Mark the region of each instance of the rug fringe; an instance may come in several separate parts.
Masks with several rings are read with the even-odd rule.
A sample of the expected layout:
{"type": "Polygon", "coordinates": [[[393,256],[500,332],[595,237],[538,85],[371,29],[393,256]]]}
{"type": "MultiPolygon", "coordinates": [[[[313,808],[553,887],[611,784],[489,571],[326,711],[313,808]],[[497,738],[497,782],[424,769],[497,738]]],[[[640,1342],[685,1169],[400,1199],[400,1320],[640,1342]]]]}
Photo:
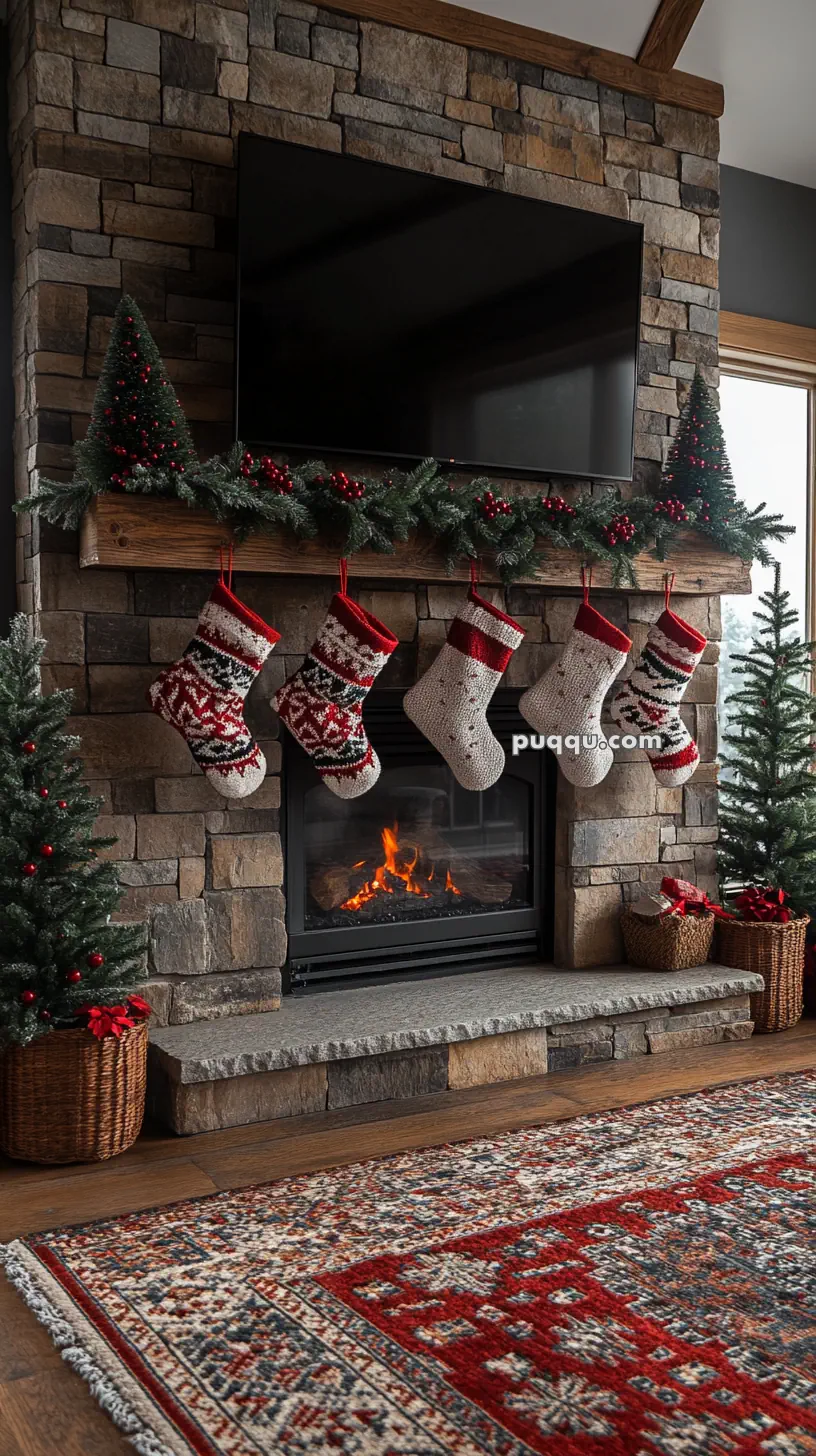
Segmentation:
{"type": "Polygon", "coordinates": [[[4,1268],[6,1276],[40,1323],[44,1326],[62,1357],[85,1381],[98,1404],[127,1438],[141,1456],[177,1456],[147,1424],[105,1371],[69,1319],[55,1307],[22,1257],[24,1246],[19,1240],[5,1245],[0,1244],[0,1265],[4,1268]]]}

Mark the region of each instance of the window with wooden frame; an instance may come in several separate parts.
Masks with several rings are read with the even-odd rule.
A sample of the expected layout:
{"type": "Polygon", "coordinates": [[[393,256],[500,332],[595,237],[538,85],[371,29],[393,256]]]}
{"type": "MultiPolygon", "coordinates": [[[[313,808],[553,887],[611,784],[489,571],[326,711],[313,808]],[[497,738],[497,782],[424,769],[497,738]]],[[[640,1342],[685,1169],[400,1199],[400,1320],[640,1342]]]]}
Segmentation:
{"type": "MultiPolygon", "coordinates": [[[[779,513],[797,532],[785,542],[772,544],[772,553],[782,566],[782,582],[798,615],[801,634],[816,639],[816,329],[805,328],[723,311],[720,320],[720,400],[723,429],[738,495],[751,507],[764,503],[779,513]]],[[[753,616],[760,594],[772,585],[772,569],[753,565],[751,597],[723,598],[723,633],[719,698],[721,731],[726,722],[725,701],[734,685],[731,654],[748,650],[753,633],[753,616]]]]}

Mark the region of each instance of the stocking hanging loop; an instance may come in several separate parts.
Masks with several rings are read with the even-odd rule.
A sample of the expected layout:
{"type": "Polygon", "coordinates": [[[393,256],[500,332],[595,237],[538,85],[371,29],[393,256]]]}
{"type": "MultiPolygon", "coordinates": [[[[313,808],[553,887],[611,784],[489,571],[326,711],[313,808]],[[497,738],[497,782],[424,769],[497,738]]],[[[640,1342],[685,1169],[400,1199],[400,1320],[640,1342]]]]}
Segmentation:
{"type": "Polygon", "coordinates": [[[347,590],[348,582],[348,574],[347,559],[343,557],[339,559],[339,570],[340,594],[345,598],[348,594],[347,590]]]}
{"type": "Polygon", "coordinates": [[[666,572],[664,576],[664,589],[665,609],[669,611],[671,593],[675,582],[675,572],[670,573],[666,572]]]}
{"type": "Polygon", "coordinates": [[[589,604],[589,596],[592,585],[592,581],[593,569],[591,564],[588,568],[585,562],[581,568],[581,582],[583,593],[583,598],[584,604],[589,604]]]}
{"type": "Polygon", "coordinates": [[[222,586],[226,586],[228,590],[232,589],[233,566],[234,556],[234,543],[231,541],[219,547],[220,573],[220,582],[222,586]],[[224,562],[224,557],[225,545],[227,550],[227,571],[225,575],[224,562]]]}
{"type": "Polygon", "coordinates": [[[475,591],[478,586],[480,577],[480,564],[476,558],[471,558],[469,563],[470,569],[470,583],[471,589],[475,591]]]}

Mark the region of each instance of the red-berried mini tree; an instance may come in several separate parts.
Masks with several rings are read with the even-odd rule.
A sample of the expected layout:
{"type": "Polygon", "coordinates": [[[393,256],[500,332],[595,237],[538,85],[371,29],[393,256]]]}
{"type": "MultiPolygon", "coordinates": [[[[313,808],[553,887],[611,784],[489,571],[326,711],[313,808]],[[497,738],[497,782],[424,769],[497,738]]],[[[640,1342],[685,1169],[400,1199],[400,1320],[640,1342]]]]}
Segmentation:
{"type": "Polygon", "coordinates": [[[76,449],[77,471],[97,490],[125,487],[137,465],[181,474],[198,463],[189,428],[155,343],[134,299],[124,294],[117,307],[86,437],[76,449]]]}
{"type": "Polygon", "coordinates": [[[80,741],[64,731],[71,703],[71,691],[40,693],[39,663],[46,643],[29,637],[27,619],[21,614],[13,619],[9,639],[0,642],[0,1041],[24,1044],[53,1031],[85,1026],[97,1034],[120,1034],[123,1025],[142,1018],[150,1010],[133,991],[144,981],[142,929],[111,920],[122,895],[114,865],[100,857],[100,851],[116,842],[93,834],[101,803],[82,781],[83,765],[76,753],[80,741]]]}

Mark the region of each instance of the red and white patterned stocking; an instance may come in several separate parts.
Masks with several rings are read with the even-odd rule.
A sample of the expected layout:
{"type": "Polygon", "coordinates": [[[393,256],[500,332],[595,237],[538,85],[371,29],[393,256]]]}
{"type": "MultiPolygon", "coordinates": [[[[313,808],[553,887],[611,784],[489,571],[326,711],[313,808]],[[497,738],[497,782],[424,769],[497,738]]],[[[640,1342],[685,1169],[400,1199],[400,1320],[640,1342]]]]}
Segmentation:
{"type": "Polygon", "coordinates": [[[679,705],[706,645],[705,637],[669,609],[670,586],[666,586],[666,607],[656,623],[651,626],[640,658],[628,680],[620,688],[611,705],[611,715],[624,733],[657,734],[661,740],[661,748],[647,752],[658,784],[668,787],[681,786],[692,776],[700,759],[697,745],[680,717],[679,705]]]}
{"type": "Polygon", "coordinates": [[[243,714],[245,697],[280,635],[238,600],[222,577],[201,612],[196,633],[180,660],[163,670],[147,692],[152,709],[184,737],[195,760],[213,787],[226,798],[243,798],[257,790],[266,774],[265,758],[247,726],[243,714]]]}
{"type": "Polygon", "coordinates": [[[366,734],[362,719],[362,704],[375,679],[398,644],[398,639],[376,618],[347,595],[345,563],[341,562],[341,590],[332,599],[327,618],[301,667],[275,694],[271,701],[285,725],[312,760],[325,785],[341,798],[350,799],[364,794],[376,783],[381,771],[380,761],[366,734]]]}

